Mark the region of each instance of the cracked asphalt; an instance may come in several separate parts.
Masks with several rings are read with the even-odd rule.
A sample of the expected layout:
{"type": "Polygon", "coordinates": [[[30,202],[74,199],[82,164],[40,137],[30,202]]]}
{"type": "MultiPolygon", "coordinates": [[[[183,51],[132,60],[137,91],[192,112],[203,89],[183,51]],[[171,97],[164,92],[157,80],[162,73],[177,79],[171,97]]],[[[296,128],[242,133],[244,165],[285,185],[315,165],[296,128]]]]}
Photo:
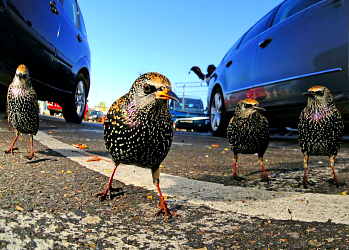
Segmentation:
{"type": "MultiPolygon", "coordinates": [[[[7,249],[349,249],[349,225],[344,223],[322,222],[309,222],[293,220],[291,216],[287,219],[262,218],[230,211],[225,211],[212,206],[193,203],[176,196],[167,197],[170,208],[180,215],[166,222],[162,216],[154,216],[157,210],[158,198],[157,192],[137,185],[129,185],[119,181],[116,175],[112,186],[122,188],[123,192],[101,203],[93,194],[102,190],[109,178],[105,175],[88,168],[35,140],[36,159],[47,159],[31,163],[24,157],[30,153],[29,136],[21,135],[17,145],[19,150],[12,154],[2,154],[0,161],[0,249],[7,249]]],[[[349,143],[345,140],[340,152],[335,161],[335,168],[342,186],[338,188],[328,183],[332,176],[326,157],[310,157],[308,177],[312,184],[307,190],[300,185],[303,172],[301,153],[295,136],[273,138],[265,155],[265,167],[272,180],[270,184],[260,182],[260,169],[255,155],[243,155],[239,157],[237,170],[239,175],[246,179],[241,183],[231,180],[232,155],[226,138],[216,138],[210,135],[177,131],[170,151],[161,168],[162,173],[213,183],[218,183],[229,187],[256,188],[261,191],[276,192],[316,193],[334,195],[343,198],[348,191],[349,151],[349,143]]],[[[103,129],[101,125],[86,123],[80,125],[65,123],[62,119],[40,116],[40,131],[68,145],[83,143],[88,146],[80,152],[108,157],[103,140],[103,129]]],[[[14,131],[8,131],[7,123],[4,118],[0,124],[1,146],[4,150],[10,145],[14,135],[14,131]]]]}

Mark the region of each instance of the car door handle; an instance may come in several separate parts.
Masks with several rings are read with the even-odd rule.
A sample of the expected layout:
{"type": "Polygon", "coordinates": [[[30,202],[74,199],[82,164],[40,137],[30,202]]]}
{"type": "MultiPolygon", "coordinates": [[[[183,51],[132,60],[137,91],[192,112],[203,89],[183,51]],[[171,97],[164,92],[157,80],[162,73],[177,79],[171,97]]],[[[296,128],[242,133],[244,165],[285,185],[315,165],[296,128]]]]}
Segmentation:
{"type": "Polygon", "coordinates": [[[77,36],[78,41],[81,42],[82,42],[82,39],[79,33],[77,36]]]}
{"type": "Polygon", "coordinates": [[[272,38],[267,38],[269,39],[265,39],[265,40],[260,42],[258,45],[259,47],[263,49],[269,45],[269,43],[274,39],[272,38]]]}
{"type": "Polygon", "coordinates": [[[54,1],[50,1],[49,4],[51,8],[51,12],[54,14],[58,15],[59,14],[58,11],[56,4],[54,1]]]}
{"type": "Polygon", "coordinates": [[[231,60],[226,63],[226,67],[228,68],[232,65],[233,61],[231,60]]]}

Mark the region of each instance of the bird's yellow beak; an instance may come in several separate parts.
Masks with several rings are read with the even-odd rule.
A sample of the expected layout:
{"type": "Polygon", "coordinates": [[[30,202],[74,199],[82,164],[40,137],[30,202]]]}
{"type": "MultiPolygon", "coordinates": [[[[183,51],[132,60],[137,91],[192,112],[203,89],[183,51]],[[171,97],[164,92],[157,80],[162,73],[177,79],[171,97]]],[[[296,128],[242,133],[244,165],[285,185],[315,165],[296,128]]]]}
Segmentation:
{"type": "Polygon", "coordinates": [[[253,109],[259,111],[265,111],[265,109],[261,107],[257,106],[253,106],[253,109]]]}
{"type": "Polygon", "coordinates": [[[175,93],[171,90],[166,88],[166,89],[162,91],[162,90],[157,91],[155,92],[157,99],[171,99],[176,101],[179,102],[179,99],[175,93]]]}

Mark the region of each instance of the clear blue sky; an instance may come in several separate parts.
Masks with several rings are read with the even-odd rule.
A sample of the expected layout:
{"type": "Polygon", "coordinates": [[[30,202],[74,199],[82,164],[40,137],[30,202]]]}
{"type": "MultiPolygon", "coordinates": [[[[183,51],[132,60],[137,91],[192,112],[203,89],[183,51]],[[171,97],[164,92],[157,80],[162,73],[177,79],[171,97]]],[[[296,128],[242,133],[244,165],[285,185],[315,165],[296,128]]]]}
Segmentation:
{"type": "Polygon", "coordinates": [[[228,50],[235,42],[243,34],[256,22],[283,0],[221,0],[217,1],[199,0],[151,0],[147,1],[141,0],[105,0],[101,1],[91,0],[79,0],[79,4],[83,14],[87,30],[92,60],[91,87],[89,97],[89,106],[92,107],[102,101],[106,103],[108,107],[119,97],[128,92],[133,82],[140,74],[152,71],[162,73],[170,79],[171,83],[200,81],[194,73],[188,74],[189,70],[192,66],[199,66],[205,74],[208,65],[213,63],[217,66],[228,50]]]}

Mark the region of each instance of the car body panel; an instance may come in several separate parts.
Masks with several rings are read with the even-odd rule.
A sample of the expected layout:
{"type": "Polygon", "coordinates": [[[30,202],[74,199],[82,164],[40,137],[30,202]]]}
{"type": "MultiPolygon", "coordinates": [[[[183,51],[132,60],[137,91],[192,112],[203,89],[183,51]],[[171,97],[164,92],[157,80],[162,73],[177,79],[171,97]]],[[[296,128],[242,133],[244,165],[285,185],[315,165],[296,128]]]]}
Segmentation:
{"type": "MultiPolygon", "coordinates": [[[[307,99],[302,94],[313,85],[323,85],[328,87],[333,94],[335,101],[345,120],[349,121],[349,107],[348,48],[348,0],[336,1],[321,0],[274,25],[273,21],[278,12],[288,0],[282,3],[260,20],[270,15],[268,25],[265,30],[249,41],[254,45],[248,51],[244,51],[244,46],[237,45],[247,36],[249,31],[244,34],[226,55],[214,73],[209,83],[208,98],[208,105],[210,105],[210,99],[214,89],[218,86],[222,89],[226,111],[229,120],[239,100],[247,97],[254,98],[267,110],[264,114],[269,120],[272,125],[283,125],[297,127],[300,112],[305,107],[307,99]],[[242,73],[235,73],[226,67],[226,62],[233,61],[230,67],[238,64],[240,57],[250,64],[250,68],[255,67],[249,78],[243,77],[242,73]],[[268,39],[271,40],[265,46],[259,46],[268,39]]],[[[242,70],[238,66],[235,72],[242,70]]]]}
{"type": "MultiPolygon", "coordinates": [[[[46,0],[32,0],[28,1],[12,0],[0,0],[0,84],[6,87],[11,83],[13,76],[18,65],[24,64],[28,67],[33,84],[39,99],[57,102],[61,105],[70,101],[74,90],[75,79],[81,71],[88,82],[86,87],[87,95],[90,87],[89,79],[91,67],[90,58],[90,51],[86,35],[86,31],[80,32],[81,42],[78,41],[77,35],[80,31],[80,27],[70,27],[71,31],[64,31],[68,28],[63,22],[65,14],[62,0],[52,1],[46,0]],[[54,2],[58,14],[55,14],[51,7],[52,2],[54,2]],[[72,41],[76,41],[73,47],[72,41]]],[[[79,11],[78,18],[82,20],[82,14],[76,1],[75,3],[79,11]]]]}

